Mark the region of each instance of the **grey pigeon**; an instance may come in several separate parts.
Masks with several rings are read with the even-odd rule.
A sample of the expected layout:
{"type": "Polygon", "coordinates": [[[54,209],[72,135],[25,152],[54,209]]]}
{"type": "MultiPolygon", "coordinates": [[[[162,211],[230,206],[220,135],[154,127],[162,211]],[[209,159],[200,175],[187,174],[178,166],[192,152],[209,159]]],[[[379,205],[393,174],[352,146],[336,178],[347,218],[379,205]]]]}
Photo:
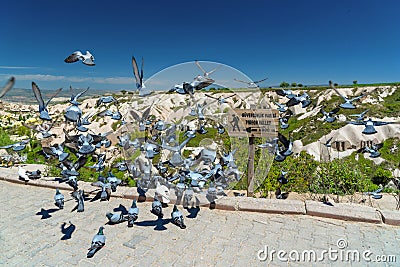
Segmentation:
{"type": "Polygon", "coordinates": [[[117,214],[118,213],[113,213],[110,212],[106,213],[106,216],[111,224],[115,224],[123,222],[127,220],[123,214],[122,212],[117,214]]]}
{"type": "Polygon", "coordinates": [[[375,128],[375,126],[380,126],[385,125],[393,123],[391,122],[375,121],[370,118],[368,120],[364,121],[348,121],[347,123],[355,125],[364,125],[365,127],[363,131],[362,132],[363,134],[367,134],[368,135],[377,133],[377,131],[375,128]]]}
{"type": "Polygon", "coordinates": [[[41,171],[39,170],[35,170],[37,171],[26,171],[26,173],[30,180],[31,179],[37,179],[41,178],[41,171]]]}
{"type": "Polygon", "coordinates": [[[55,204],[59,209],[63,209],[64,205],[64,195],[60,192],[58,188],[57,187],[56,192],[55,197],[54,195],[55,204]]]}
{"type": "Polygon", "coordinates": [[[186,228],[186,224],[185,226],[183,216],[182,214],[178,209],[176,205],[175,204],[173,210],[171,214],[172,222],[178,226],[182,229],[184,229],[186,228]]]}
{"type": "Polygon", "coordinates": [[[75,94],[73,91],[72,86],[70,86],[70,90],[72,93],[71,98],[69,102],[74,105],[79,105],[82,103],[78,102],[78,98],[82,96],[85,92],[89,90],[89,87],[83,91],[79,93],[75,94]]]}
{"type": "Polygon", "coordinates": [[[137,208],[136,200],[133,200],[132,204],[129,210],[128,211],[128,216],[127,214],[128,222],[128,227],[132,227],[134,223],[138,218],[139,210],[138,206],[137,208]]]}
{"type": "Polygon", "coordinates": [[[84,191],[82,190],[78,190],[80,191],[75,191],[71,193],[72,197],[74,197],[78,202],[77,212],[83,212],[84,210],[84,191]]]}
{"type": "Polygon", "coordinates": [[[48,101],[45,104],[42,97],[41,92],[39,88],[36,84],[37,83],[32,82],[32,89],[35,97],[39,105],[39,108],[40,116],[39,116],[41,119],[50,121],[52,119],[49,114],[48,111],[47,107],[51,100],[55,97],[61,92],[62,88],[59,88],[54,95],[50,97],[48,101]]]}
{"type": "Polygon", "coordinates": [[[139,92],[139,96],[142,97],[150,95],[152,92],[148,89],[145,86],[143,80],[143,70],[144,60],[142,57],[142,63],[140,73],[139,70],[138,65],[136,60],[134,56],[132,56],[132,63],[133,71],[136,82],[136,87],[139,92]]]}
{"type": "Polygon", "coordinates": [[[93,55],[88,51],[86,51],[86,54],[84,54],[80,51],[75,51],[64,60],[64,62],[68,63],[72,63],[76,62],[80,60],[84,64],[90,66],[94,66],[95,64],[93,55]]]}
{"type": "Polygon", "coordinates": [[[77,122],[78,118],[80,118],[82,115],[82,111],[77,105],[74,105],[67,107],[65,111],[64,116],[67,121],[76,122],[77,122]]]}
{"type": "Polygon", "coordinates": [[[75,176],[68,176],[67,179],[68,179],[67,181],[68,185],[69,185],[76,191],[78,188],[77,177],[75,176]]]}
{"type": "Polygon", "coordinates": [[[248,87],[251,88],[259,88],[258,83],[260,83],[268,79],[269,78],[264,78],[264,79],[257,81],[252,81],[248,82],[236,79],[234,79],[235,81],[247,84],[248,87]]]}
{"type": "Polygon", "coordinates": [[[341,108],[336,108],[329,112],[326,112],[323,107],[322,109],[321,107],[320,111],[324,116],[324,120],[330,123],[334,122],[336,120],[336,116],[335,115],[340,109],[341,108]]]}
{"type": "Polygon", "coordinates": [[[26,139],[28,140],[23,140],[19,142],[12,144],[0,147],[0,149],[12,149],[12,150],[17,152],[22,150],[25,149],[27,144],[29,143],[30,139],[26,139]]]}
{"type": "Polygon", "coordinates": [[[100,180],[91,184],[91,185],[101,187],[100,200],[102,201],[109,200],[109,199],[111,195],[111,187],[110,183],[106,183],[105,180],[105,178],[99,175],[98,179],[100,180]]]}
{"type": "Polygon", "coordinates": [[[1,98],[14,86],[15,82],[15,77],[11,77],[6,84],[2,89],[0,92],[0,98],[1,98]]]}
{"type": "Polygon", "coordinates": [[[368,109],[358,114],[352,114],[348,116],[357,117],[355,118],[357,121],[361,121],[364,120],[364,115],[371,109],[368,109]]]}
{"type": "Polygon", "coordinates": [[[116,190],[117,186],[121,184],[122,181],[116,177],[110,172],[108,172],[107,182],[110,183],[111,188],[112,192],[116,192],[116,190]]]}
{"type": "Polygon", "coordinates": [[[106,238],[103,232],[104,228],[105,227],[100,227],[98,232],[93,238],[91,243],[91,247],[88,250],[90,251],[86,254],[88,258],[92,258],[97,251],[102,248],[105,244],[106,238]]]}
{"type": "Polygon", "coordinates": [[[225,103],[229,103],[226,100],[229,98],[236,96],[236,94],[233,94],[229,96],[225,97],[222,96],[218,97],[218,98],[208,94],[204,94],[208,97],[216,100],[218,101],[216,102],[220,105],[225,103]]]}
{"type": "Polygon", "coordinates": [[[101,96],[97,101],[97,106],[100,106],[102,104],[107,104],[113,102],[117,102],[117,100],[112,96],[101,96]]]}
{"type": "Polygon", "coordinates": [[[350,99],[346,97],[339,93],[340,92],[336,89],[331,81],[329,81],[329,84],[332,89],[344,100],[344,103],[340,104],[340,107],[346,109],[353,109],[357,108],[351,103],[365,96],[364,94],[359,95],[361,96],[355,97],[350,99]]]}
{"type": "Polygon", "coordinates": [[[163,218],[162,205],[162,204],[155,196],[154,199],[152,203],[152,207],[151,212],[152,213],[157,216],[159,217],[157,218],[163,218]]]}

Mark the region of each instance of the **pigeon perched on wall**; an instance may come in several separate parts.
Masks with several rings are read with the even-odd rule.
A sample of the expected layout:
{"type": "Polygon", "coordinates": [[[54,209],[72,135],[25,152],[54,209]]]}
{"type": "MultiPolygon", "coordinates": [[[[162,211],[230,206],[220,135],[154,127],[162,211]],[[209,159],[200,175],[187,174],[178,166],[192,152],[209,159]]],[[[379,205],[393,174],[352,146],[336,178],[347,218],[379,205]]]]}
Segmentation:
{"type": "Polygon", "coordinates": [[[30,180],[31,179],[40,179],[41,177],[41,172],[40,170],[36,170],[34,171],[26,171],[26,173],[30,180]]]}
{"type": "Polygon", "coordinates": [[[110,183],[111,188],[112,192],[116,192],[116,190],[117,186],[121,184],[122,181],[116,177],[110,172],[108,172],[107,182],[110,183]]]}
{"type": "Polygon", "coordinates": [[[128,218],[128,227],[133,227],[134,222],[138,219],[139,209],[137,206],[136,201],[137,200],[133,200],[132,204],[129,210],[128,211],[127,220],[128,218]]]}
{"type": "Polygon", "coordinates": [[[59,209],[63,209],[64,205],[64,195],[60,192],[58,188],[57,187],[56,192],[54,198],[55,204],[59,209]]]}
{"type": "Polygon", "coordinates": [[[25,169],[20,166],[18,166],[18,173],[19,179],[24,181],[27,182],[30,180],[26,172],[28,172],[25,169]]]}
{"type": "Polygon", "coordinates": [[[75,192],[78,189],[77,176],[73,176],[73,175],[71,176],[67,176],[67,184],[71,186],[74,190],[75,192]]]}
{"type": "Polygon", "coordinates": [[[116,224],[126,221],[127,219],[123,214],[122,212],[118,213],[113,213],[109,212],[105,214],[107,215],[106,216],[111,224],[116,224]]]}
{"type": "Polygon", "coordinates": [[[185,229],[186,228],[186,224],[185,226],[183,216],[181,212],[181,210],[180,212],[175,204],[173,210],[171,214],[172,222],[176,225],[180,227],[181,229],[185,229]]]}
{"type": "Polygon", "coordinates": [[[378,194],[382,192],[383,188],[381,188],[383,187],[379,188],[376,190],[372,192],[368,192],[364,193],[364,195],[371,196],[373,197],[371,198],[377,199],[381,199],[383,195],[382,194],[378,194]]]}
{"type": "Polygon", "coordinates": [[[78,212],[83,212],[84,210],[84,191],[82,190],[78,190],[80,191],[75,191],[71,193],[72,197],[78,202],[77,211],[78,212]]]}
{"type": "Polygon", "coordinates": [[[11,77],[6,84],[0,91],[0,98],[1,98],[14,86],[15,82],[15,77],[11,77]]]}
{"type": "Polygon", "coordinates": [[[40,115],[39,117],[43,120],[45,120],[49,121],[53,119],[49,115],[47,107],[51,100],[55,97],[61,92],[62,88],[59,88],[54,95],[50,97],[48,101],[45,104],[42,97],[41,92],[39,88],[36,84],[37,83],[32,82],[32,89],[35,97],[39,105],[39,109],[40,115]]]}
{"type": "Polygon", "coordinates": [[[163,218],[162,205],[162,204],[155,196],[154,199],[152,203],[152,206],[151,213],[157,216],[159,217],[157,218],[163,218]]]}
{"type": "Polygon", "coordinates": [[[98,232],[93,238],[91,243],[91,247],[88,250],[90,251],[86,254],[88,258],[92,258],[97,251],[102,248],[105,244],[106,238],[103,232],[104,228],[105,227],[100,227],[98,232]]]}
{"type": "Polygon", "coordinates": [[[95,66],[94,59],[93,55],[88,51],[86,51],[86,54],[82,54],[82,52],[80,51],[75,51],[64,60],[64,62],[69,63],[73,63],[78,61],[82,61],[83,64],[90,66],[95,66]]]}

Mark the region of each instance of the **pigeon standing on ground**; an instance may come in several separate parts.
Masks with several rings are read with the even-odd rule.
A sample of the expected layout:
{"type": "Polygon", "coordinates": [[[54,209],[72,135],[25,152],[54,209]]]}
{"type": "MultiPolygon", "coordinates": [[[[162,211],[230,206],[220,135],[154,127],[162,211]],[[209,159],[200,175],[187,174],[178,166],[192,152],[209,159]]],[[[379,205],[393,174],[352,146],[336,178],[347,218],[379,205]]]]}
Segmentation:
{"type": "Polygon", "coordinates": [[[55,197],[54,195],[55,204],[59,209],[63,209],[64,205],[64,195],[60,192],[58,188],[57,187],[56,192],[55,197]]]}
{"type": "Polygon", "coordinates": [[[153,203],[152,201],[152,206],[151,213],[152,213],[157,216],[159,217],[157,218],[163,218],[162,208],[162,204],[155,196],[153,203]]]}
{"type": "Polygon", "coordinates": [[[8,81],[6,85],[4,86],[0,92],[0,98],[1,98],[14,86],[15,82],[15,78],[13,77],[11,77],[8,81]]]}
{"type": "Polygon", "coordinates": [[[45,104],[42,97],[41,92],[39,88],[36,84],[37,83],[32,82],[32,89],[35,97],[39,105],[40,118],[44,120],[48,120],[49,121],[53,119],[49,115],[47,107],[51,100],[55,97],[61,92],[62,88],[59,88],[54,95],[50,97],[48,101],[45,104]]]}
{"type": "Polygon", "coordinates": [[[78,190],[80,191],[75,191],[70,194],[78,201],[77,213],[78,212],[83,212],[84,210],[84,191],[82,190],[78,190]]]}
{"type": "Polygon", "coordinates": [[[90,251],[87,253],[87,257],[89,258],[93,257],[95,253],[105,245],[106,238],[103,232],[104,228],[105,227],[100,227],[98,233],[94,236],[92,240],[91,246],[88,250],[90,251]]]}
{"type": "Polygon", "coordinates": [[[82,52],[80,51],[75,51],[64,60],[64,62],[69,63],[73,63],[78,61],[81,60],[83,64],[90,66],[94,66],[95,64],[93,55],[88,51],[86,51],[86,54],[82,54],[82,52]]]}
{"type": "Polygon", "coordinates": [[[333,109],[332,111],[328,112],[325,111],[324,108],[321,108],[320,110],[320,114],[321,112],[324,116],[324,120],[330,123],[334,122],[336,120],[336,116],[334,115],[341,109],[337,107],[338,108],[333,109]]]}
{"type": "Polygon", "coordinates": [[[128,227],[133,227],[134,222],[137,220],[139,212],[139,209],[136,204],[136,200],[133,200],[132,204],[129,210],[128,211],[128,216],[127,214],[128,222],[128,227]]]}
{"type": "Polygon", "coordinates": [[[122,211],[121,213],[113,213],[110,212],[106,213],[106,215],[107,219],[108,217],[109,223],[114,224],[120,223],[125,221],[128,219],[123,215],[122,211]]]}
{"type": "Polygon", "coordinates": [[[184,229],[186,228],[186,224],[185,226],[183,216],[181,212],[181,210],[180,212],[175,204],[173,210],[171,214],[172,222],[178,226],[182,229],[184,229]]]}

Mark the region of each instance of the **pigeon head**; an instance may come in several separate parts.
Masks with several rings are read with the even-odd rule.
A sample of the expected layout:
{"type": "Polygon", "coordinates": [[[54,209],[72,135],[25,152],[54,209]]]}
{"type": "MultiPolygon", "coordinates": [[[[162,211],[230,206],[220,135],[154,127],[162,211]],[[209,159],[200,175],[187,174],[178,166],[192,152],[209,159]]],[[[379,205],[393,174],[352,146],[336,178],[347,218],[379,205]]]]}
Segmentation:
{"type": "Polygon", "coordinates": [[[108,212],[107,214],[106,212],[106,217],[110,220],[112,219],[110,218],[114,215],[110,212],[108,212]]]}

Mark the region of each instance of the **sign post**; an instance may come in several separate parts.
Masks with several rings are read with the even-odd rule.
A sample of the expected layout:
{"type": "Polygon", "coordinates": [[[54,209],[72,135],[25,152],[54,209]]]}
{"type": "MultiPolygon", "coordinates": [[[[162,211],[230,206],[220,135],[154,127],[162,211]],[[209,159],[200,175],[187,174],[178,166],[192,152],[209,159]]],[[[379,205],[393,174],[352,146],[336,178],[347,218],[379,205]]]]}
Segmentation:
{"type": "Polygon", "coordinates": [[[269,108],[258,108],[254,107],[251,109],[234,109],[234,113],[229,115],[232,118],[228,125],[228,132],[230,136],[239,137],[248,137],[249,142],[248,165],[247,190],[247,196],[252,197],[254,194],[254,171],[255,149],[255,137],[263,137],[276,138],[278,133],[277,130],[279,114],[277,110],[273,110],[269,108]]]}

